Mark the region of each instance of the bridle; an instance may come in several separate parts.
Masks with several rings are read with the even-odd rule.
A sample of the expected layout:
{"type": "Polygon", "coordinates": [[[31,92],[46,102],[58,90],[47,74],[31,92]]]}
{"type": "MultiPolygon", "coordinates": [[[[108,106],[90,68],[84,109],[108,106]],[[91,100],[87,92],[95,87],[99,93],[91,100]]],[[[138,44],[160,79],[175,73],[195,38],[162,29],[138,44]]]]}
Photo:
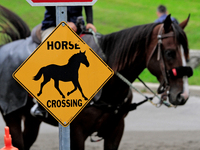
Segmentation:
{"type": "MultiPolygon", "coordinates": [[[[157,90],[158,94],[165,93],[168,97],[170,88],[169,82],[169,78],[180,78],[184,76],[190,77],[193,74],[192,69],[191,67],[183,66],[171,69],[172,70],[167,70],[166,67],[163,56],[162,49],[162,44],[163,44],[162,40],[166,38],[173,37],[175,37],[175,33],[172,31],[171,31],[168,33],[163,34],[164,27],[164,24],[162,24],[159,29],[157,37],[158,41],[156,45],[150,54],[148,59],[147,60],[146,66],[148,69],[149,63],[149,62],[151,59],[157,48],[157,60],[160,65],[160,69],[163,77],[163,79],[160,84],[160,85],[157,90]]],[[[175,30],[175,28],[173,24],[170,25],[172,25],[172,29],[175,30]]],[[[178,45],[178,49],[180,52],[180,48],[178,45]]]]}
{"type": "Polygon", "coordinates": [[[170,89],[167,73],[165,65],[163,58],[163,54],[161,50],[163,49],[161,49],[162,43],[162,39],[170,37],[174,37],[175,36],[174,32],[170,32],[165,34],[163,34],[163,28],[164,24],[163,23],[160,27],[157,37],[158,41],[156,45],[152,51],[148,59],[147,58],[147,62],[146,65],[148,69],[149,63],[149,62],[151,59],[153,55],[157,48],[157,61],[159,62],[162,75],[163,75],[163,80],[162,80],[160,85],[157,91],[158,91],[158,94],[163,93],[165,90],[167,94],[168,92],[169,94],[169,89],[170,89]]]}

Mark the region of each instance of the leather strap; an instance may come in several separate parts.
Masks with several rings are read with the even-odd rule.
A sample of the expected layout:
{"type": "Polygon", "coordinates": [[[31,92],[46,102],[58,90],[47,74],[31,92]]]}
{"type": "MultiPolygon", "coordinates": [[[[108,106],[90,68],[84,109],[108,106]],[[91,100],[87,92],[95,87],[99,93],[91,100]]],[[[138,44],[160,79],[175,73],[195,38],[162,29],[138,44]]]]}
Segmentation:
{"type": "Polygon", "coordinates": [[[163,28],[164,24],[163,23],[160,27],[159,31],[158,32],[158,37],[157,35],[158,41],[156,45],[155,45],[147,60],[146,66],[148,69],[149,63],[149,62],[151,59],[153,55],[157,48],[157,61],[159,61],[161,72],[163,76],[163,82],[162,80],[159,89],[158,87],[158,91],[160,94],[159,90],[162,89],[163,92],[167,90],[168,89],[169,91],[168,79],[167,72],[165,66],[163,55],[161,47],[162,45],[162,39],[170,37],[174,37],[175,36],[174,32],[170,32],[165,34],[163,34],[163,28]]]}

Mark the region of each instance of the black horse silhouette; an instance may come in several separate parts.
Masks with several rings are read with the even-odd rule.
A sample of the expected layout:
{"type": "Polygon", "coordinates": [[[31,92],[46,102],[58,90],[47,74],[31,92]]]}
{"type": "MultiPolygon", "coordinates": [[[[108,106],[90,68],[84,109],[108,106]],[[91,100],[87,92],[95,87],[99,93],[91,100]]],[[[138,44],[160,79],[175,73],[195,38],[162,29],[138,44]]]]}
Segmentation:
{"type": "Polygon", "coordinates": [[[88,98],[83,94],[82,89],[79,83],[78,78],[79,77],[78,72],[81,63],[82,63],[87,67],[89,67],[89,63],[85,54],[85,52],[82,53],[81,51],[78,53],[73,55],[69,60],[68,64],[61,66],[60,66],[53,64],[43,67],[40,69],[36,76],[34,76],[33,80],[39,80],[43,73],[44,79],[45,80],[41,83],[41,87],[39,93],[36,95],[39,96],[43,93],[42,92],[43,86],[48,82],[49,82],[51,78],[53,79],[55,83],[54,85],[55,87],[62,96],[62,98],[65,98],[64,94],[63,94],[59,88],[59,80],[66,82],[70,81],[73,83],[74,87],[75,88],[71,91],[67,93],[68,96],[74,92],[78,88],[81,93],[83,98],[86,100],[88,100],[88,98]]]}

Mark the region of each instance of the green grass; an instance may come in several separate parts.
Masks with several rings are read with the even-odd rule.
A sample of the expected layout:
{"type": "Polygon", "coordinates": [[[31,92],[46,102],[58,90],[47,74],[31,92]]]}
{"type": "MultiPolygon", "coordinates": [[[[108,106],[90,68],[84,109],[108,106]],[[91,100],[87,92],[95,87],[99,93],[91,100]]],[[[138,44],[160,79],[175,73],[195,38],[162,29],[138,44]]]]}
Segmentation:
{"type": "MultiPolygon", "coordinates": [[[[185,30],[187,34],[189,41],[189,45],[191,49],[200,49],[200,44],[199,40],[200,34],[199,30],[200,26],[200,2],[197,0],[157,0],[153,1],[149,0],[128,0],[124,1],[120,0],[99,0],[93,5],[94,15],[94,23],[99,33],[106,34],[113,32],[126,28],[137,25],[144,24],[152,22],[156,19],[156,9],[159,4],[163,4],[167,6],[170,13],[181,22],[186,19],[189,14],[191,14],[190,22],[189,23],[185,30]]],[[[45,10],[43,6],[39,6],[35,7],[30,6],[26,0],[16,0],[18,1],[10,0],[1,0],[0,4],[6,7],[15,12],[27,22],[31,29],[42,21],[45,10]]]]}
{"type": "Polygon", "coordinates": [[[10,0],[1,0],[0,5],[1,5],[11,10],[17,14],[28,24],[31,29],[38,24],[41,23],[42,20],[44,15],[45,9],[44,7],[34,7],[30,6],[28,2],[25,0],[16,0],[18,1],[10,0]]]}
{"type": "MultiPolygon", "coordinates": [[[[193,75],[192,77],[188,79],[190,85],[200,85],[200,65],[199,67],[193,70],[193,75]]],[[[146,82],[157,83],[158,83],[158,82],[155,76],[151,75],[147,69],[145,69],[140,75],[139,77],[146,82]]],[[[136,81],[138,81],[137,79],[136,81]]]]}
{"type": "MultiPolygon", "coordinates": [[[[188,38],[189,44],[190,49],[200,49],[200,44],[199,40],[200,34],[200,4],[199,0],[153,0],[155,1],[149,0],[98,0],[93,7],[94,15],[94,23],[97,29],[97,31],[103,34],[106,34],[124,29],[132,26],[149,23],[153,22],[157,18],[156,13],[156,9],[159,4],[163,4],[167,6],[168,12],[172,14],[173,17],[177,18],[180,23],[187,18],[190,13],[191,17],[188,25],[185,29],[188,38]]],[[[30,6],[26,0],[16,0],[18,1],[10,0],[1,0],[0,4],[15,12],[28,24],[31,29],[42,21],[44,14],[45,9],[41,6],[34,7],[30,6]]],[[[194,76],[189,79],[189,83],[195,85],[199,85],[200,66],[194,70],[194,76]]],[[[144,80],[147,82],[157,82],[156,78],[151,75],[146,69],[140,76],[144,80]]]]}

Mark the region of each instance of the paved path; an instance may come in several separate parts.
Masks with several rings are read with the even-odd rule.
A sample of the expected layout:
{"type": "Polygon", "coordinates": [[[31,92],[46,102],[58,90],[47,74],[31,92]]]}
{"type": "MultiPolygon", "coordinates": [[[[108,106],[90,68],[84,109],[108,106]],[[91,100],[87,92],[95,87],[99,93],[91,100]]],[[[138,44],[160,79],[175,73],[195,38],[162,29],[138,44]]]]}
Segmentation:
{"type": "MultiPolygon", "coordinates": [[[[164,106],[156,108],[148,102],[138,107],[136,111],[130,112],[126,119],[125,132],[120,146],[120,150],[128,150],[133,149],[133,145],[135,148],[135,150],[148,150],[146,149],[155,150],[182,150],[186,149],[195,150],[200,150],[200,97],[192,96],[184,106],[175,108],[168,108],[164,106]]],[[[39,136],[36,142],[30,150],[53,150],[58,149],[58,128],[42,123],[39,136]]],[[[86,144],[87,150],[101,150],[103,144],[102,142],[96,143],[91,143],[88,138],[86,144]]],[[[5,124],[0,116],[0,148],[4,147],[3,146],[3,142],[4,128],[5,124]]],[[[140,95],[134,93],[134,101],[139,101],[143,99],[140,95]]]]}

